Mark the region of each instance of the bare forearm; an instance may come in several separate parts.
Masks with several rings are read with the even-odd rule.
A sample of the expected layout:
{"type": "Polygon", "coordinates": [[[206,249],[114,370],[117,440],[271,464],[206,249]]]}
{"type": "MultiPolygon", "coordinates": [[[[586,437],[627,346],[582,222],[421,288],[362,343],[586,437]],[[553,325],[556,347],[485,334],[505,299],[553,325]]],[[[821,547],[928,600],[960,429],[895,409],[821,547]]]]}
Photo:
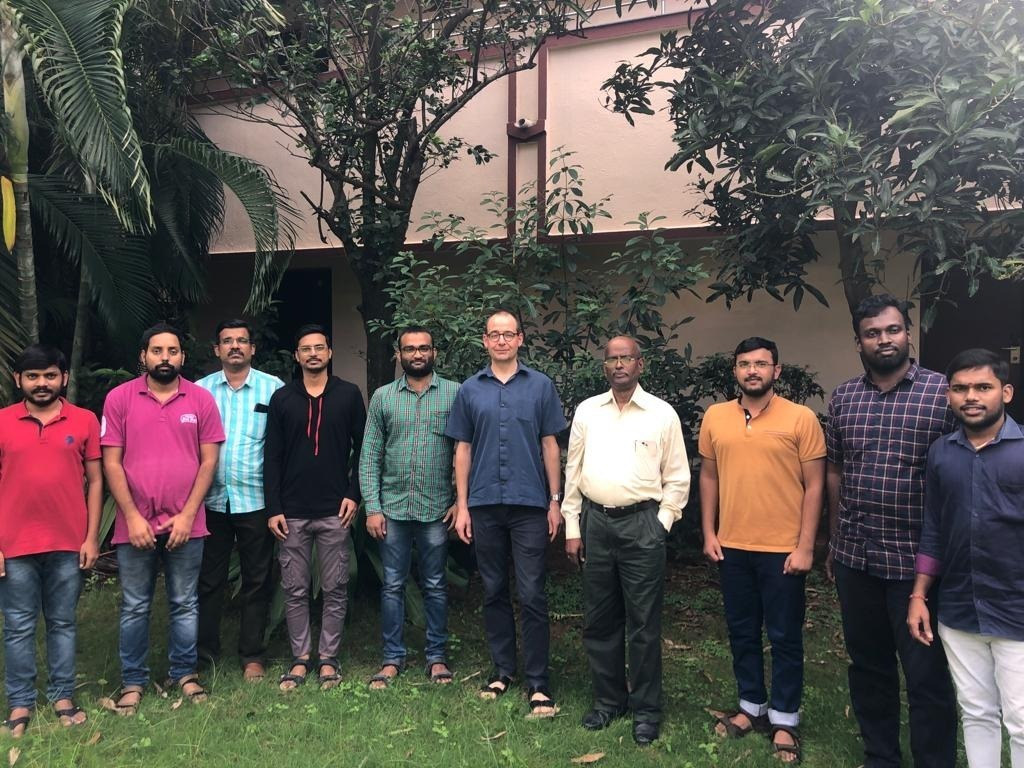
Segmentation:
{"type": "Polygon", "coordinates": [[[719,492],[717,472],[713,470],[709,471],[708,466],[709,462],[705,461],[701,468],[699,483],[702,531],[705,537],[715,534],[717,519],[719,499],[719,492]]]}
{"type": "Polygon", "coordinates": [[[548,483],[549,492],[553,494],[559,493],[561,488],[561,452],[556,439],[553,435],[542,438],[542,457],[546,476],[548,483]]]}
{"type": "Polygon", "coordinates": [[[191,490],[180,513],[190,516],[194,519],[203,500],[208,492],[214,478],[217,464],[217,460],[215,456],[212,460],[204,460],[201,464],[191,490]]]}
{"type": "Polygon", "coordinates": [[[802,468],[804,491],[801,510],[801,524],[797,548],[812,552],[821,518],[824,499],[825,473],[824,459],[803,463],[802,468]]]}
{"type": "Polygon", "coordinates": [[[459,442],[456,447],[454,461],[454,466],[457,504],[464,506],[468,506],[469,477],[471,465],[470,444],[459,442]]]}
{"type": "Polygon", "coordinates": [[[121,512],[127,517],[142,516],[135,504],[131,494],[126,475],[120,461],[111,461],[104,458],[104,472],[109,490],[121,512]]]}
{"type": "Polygon", "coordinates": [[[99,527],[102,514],[103,500],[103,492],[102,471],[97,460],[94,472],[87,471],[87,491],[86,495],[87,517],[87,538],[94,539],[98,537],[99,527]]]}

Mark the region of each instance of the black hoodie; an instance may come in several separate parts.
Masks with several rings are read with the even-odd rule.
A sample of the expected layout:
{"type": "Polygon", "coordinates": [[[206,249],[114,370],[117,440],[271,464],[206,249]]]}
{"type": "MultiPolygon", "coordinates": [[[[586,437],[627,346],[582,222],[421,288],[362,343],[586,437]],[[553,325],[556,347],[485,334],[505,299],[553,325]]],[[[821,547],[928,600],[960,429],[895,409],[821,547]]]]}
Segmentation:
{"type": "Polygon", "coordinates": [[[358,503],[361,499],[358,482],[358,463],[366,416],[362,394],[354,384],[331,375],[320,397],[310,397],[301,378],[276,391],[270,400],[265,444],[264,481],[268,516],[283,514],[289,518],[310,519],[338,515],[342,498],[350,498],[358,503]]]}

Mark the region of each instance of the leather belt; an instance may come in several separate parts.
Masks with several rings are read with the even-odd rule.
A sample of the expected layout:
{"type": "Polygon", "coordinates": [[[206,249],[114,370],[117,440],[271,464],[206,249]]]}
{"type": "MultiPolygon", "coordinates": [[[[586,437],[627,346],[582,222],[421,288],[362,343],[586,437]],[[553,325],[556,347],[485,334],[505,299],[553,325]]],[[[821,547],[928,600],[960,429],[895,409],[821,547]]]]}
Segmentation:
{"type": "Polygon", "coordinates": [[[611,518],[616,519],[637,513],[659,508],[659,502],[652,500],[647,500],[624,506],[608,506],[599,504],[587,498],[584,498],[584,505],[592,509],[602,512],[611,518]]]}

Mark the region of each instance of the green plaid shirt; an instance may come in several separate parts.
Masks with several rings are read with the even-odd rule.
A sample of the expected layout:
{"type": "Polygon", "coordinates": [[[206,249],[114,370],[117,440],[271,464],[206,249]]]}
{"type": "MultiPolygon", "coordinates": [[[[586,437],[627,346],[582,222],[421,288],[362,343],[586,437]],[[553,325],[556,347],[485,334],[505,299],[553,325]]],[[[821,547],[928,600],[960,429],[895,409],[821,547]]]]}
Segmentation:
{"type": "Polygon", "coordinates": [[[439,520],[454,502],[453,465],[454,440],[444,435],[449,413],[460,385],[434,374],[428,387],[420,394],[409,388],[405,376],[376,390],[370,401],[359,466],[360,487],[367,515],[384,514],[393,519],[426,522],[439,520]]]}

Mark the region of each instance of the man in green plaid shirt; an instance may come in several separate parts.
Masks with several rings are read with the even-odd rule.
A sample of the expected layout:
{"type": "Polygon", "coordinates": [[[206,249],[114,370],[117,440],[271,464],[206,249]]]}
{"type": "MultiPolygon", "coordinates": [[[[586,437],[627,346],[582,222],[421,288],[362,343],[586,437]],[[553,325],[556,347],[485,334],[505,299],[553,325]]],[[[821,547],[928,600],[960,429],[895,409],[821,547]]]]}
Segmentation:
{"type": "Polygon", "coordinates": [[[396,381],[375,391],[370,401],[359,466],[360,486],[365,504],[367,530],[378,542],[383,571],[381,606],[383,653],[381,669],[370,679],[370,688],[386,688],[404,668],[406,651],[403,639],[405,585],[409,576],[413,543],[418,548],[418,566],[426,616],[426,675],[435,683],[451,683],[452,673],[446,662],[447,624],[447,594],[446,573],[448,531],[454,514],[453,455],[454,441],[443,434],[459,385],[433,373],[436,351],[428,328],[408,327],[399,334],[397,356],[405,374],[396,381]]]}

